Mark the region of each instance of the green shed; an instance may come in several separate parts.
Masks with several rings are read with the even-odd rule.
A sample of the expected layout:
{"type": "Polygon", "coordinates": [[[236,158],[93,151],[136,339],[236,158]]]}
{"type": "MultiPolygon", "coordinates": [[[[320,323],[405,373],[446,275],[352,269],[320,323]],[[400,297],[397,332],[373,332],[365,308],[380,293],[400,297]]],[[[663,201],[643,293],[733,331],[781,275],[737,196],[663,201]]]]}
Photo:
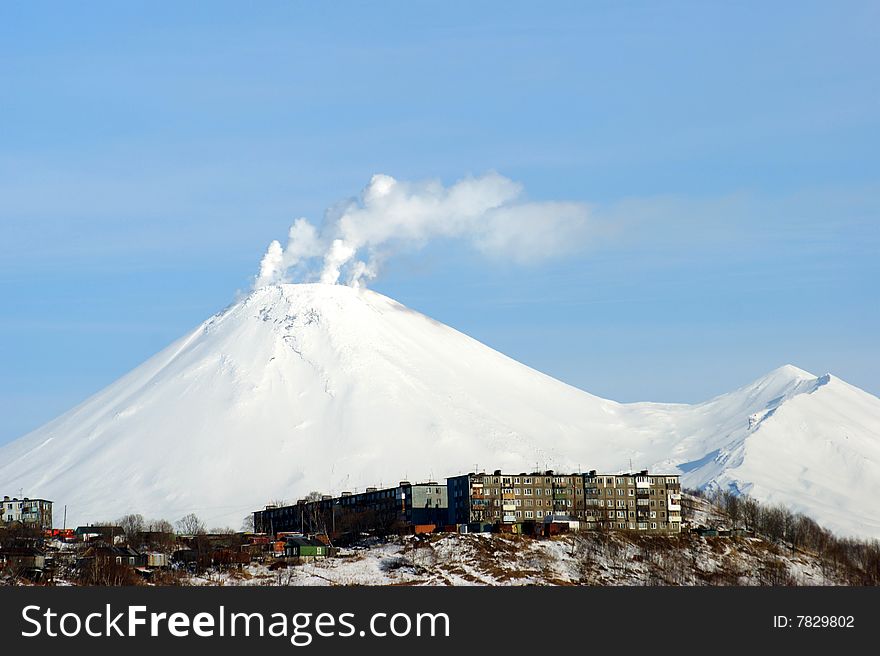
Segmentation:
{"type": "Polygon", "coordinates": [[[304,537],[291,537],[287,539],[285,547],[285,556],[313,560],[327,558],[330,552],[330,547],[329,547],[317,539],[304,537]]]}

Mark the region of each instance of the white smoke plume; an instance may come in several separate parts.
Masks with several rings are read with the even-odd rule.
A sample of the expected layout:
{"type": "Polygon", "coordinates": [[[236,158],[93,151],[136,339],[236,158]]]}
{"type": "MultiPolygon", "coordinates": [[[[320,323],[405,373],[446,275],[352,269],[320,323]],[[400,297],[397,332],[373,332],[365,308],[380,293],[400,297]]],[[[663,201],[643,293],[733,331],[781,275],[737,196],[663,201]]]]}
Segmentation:
{"type": "Polygon", "coordinates": [[[489,256],[518,263],[536,262],[572,252],[582,247],[588,235],[589,213],[587,206],[576,202],[529,202],[522,199],[522,185],[492,171],[479,177],[468,177],[446,187],[438,181],[416,182],[400,181],[383,174],[375,174],[359,197],[328,210],[320,231],[305,218],[296,219],[289,231],[287,245],[272,240],[262,260],[254,288],[280,282],[308,282],[317,280],[329,284],[344,283],[353,286],[363,286],[378,275],[382,260],[393,252],[416,249],[437,237],[462,239],[489,256]]]}

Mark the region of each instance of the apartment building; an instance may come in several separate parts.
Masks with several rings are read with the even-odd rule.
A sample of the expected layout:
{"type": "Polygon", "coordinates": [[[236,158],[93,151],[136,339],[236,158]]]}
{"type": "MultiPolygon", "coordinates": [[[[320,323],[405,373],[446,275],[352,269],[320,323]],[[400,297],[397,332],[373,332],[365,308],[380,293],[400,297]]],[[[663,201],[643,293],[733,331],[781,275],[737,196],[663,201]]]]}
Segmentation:
{"type": "Polygon", "coordinates": [[[302,499],[293,504],[281,507],[268,506],[263,510],[254,512],[255,532],[274,534],[281,532],[328,533],[332,534],[370,530],[391,531],[409,526],[430,524],[441,525],[446,523],[448,514],[447,497],[447,486],[433,482],[413,484],[408,481],[401,481],[397,487],[379,489],[372,486],[361,493],[342,492],[339,496],[324,495],[319,499],[302,499]]]}
{"type": "Polygon", "coordinates": [[[43,530],[47,530],[53,528],[52,509],[53,502],[45,499],[30,499],[26,497],[21,499],[4,496],[0,509],[0,523],[18,523],[43,530]]]}
{"type": "Polygon", "coordinates": [[[475,523],[517,523],[525,521],[543,522],[547,516],[574,514],[577,508],[584,506],[583,474],[561,474],[550,470],[542,472],[508,474],[496,469],[491,475],[484,472],[468,474],[447,478],[447,486],[449,497],[449,524],[475,523]]]}
{"type": "Polygon", "coordinates": [[[583,475],[583,507],[577,511],[577,516],[585,521],[586,528],[641,531],[651,533],[681,533],[681,488],[679,476],[655,474],[643,470],[636,473],[602,474],[592,471],[583,475]]]}

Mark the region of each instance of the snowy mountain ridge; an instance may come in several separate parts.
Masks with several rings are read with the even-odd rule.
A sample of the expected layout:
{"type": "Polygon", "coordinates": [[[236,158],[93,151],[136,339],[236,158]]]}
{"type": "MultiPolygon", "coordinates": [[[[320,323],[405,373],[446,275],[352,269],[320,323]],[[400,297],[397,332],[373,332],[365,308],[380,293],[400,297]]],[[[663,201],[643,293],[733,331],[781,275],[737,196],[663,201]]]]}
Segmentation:
{"type": "Polygon", "coordinates": [[[622,471],[632,466],[682,475],[685,487],[727,487],[802,511],[839,533],[880,537],[880,514],[872,500],[880,495],[880,399],[827,374],[819,377],[788,364],[739,389],[698,404],[618,403],[589,394],[516,362],[469,337],[377,293],[336,285],[284,285],[262,287],[218,314],[76,408],[0,450],[0,487],[67,504],[69,523],[112,519],[130,511],[173,520],[194,511],[210,524],[238,525],[243,515],[280,496],[290,500],[315,490],[331,493],[459,474],[479,466],[518,472],[538,469],[622,471]]]}

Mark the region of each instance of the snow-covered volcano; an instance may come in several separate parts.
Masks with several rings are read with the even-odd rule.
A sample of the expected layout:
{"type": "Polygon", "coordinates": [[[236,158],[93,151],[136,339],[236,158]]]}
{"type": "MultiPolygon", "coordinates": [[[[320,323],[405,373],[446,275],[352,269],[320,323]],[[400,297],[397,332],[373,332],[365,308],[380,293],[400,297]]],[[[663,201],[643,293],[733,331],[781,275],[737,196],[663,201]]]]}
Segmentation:
{"type": "Polygon", "coordinates": [[[880,537],[880,399],[829,375],[818,377],[788,365],[736,391],[697,405],[641,403],[623,404],[590,395],[529,368],[452,329],[375,292],[332,284],[265,286],[214,317],[84,403],[41,428],[0,449],[0,488],[51,499],[68,506],[68,524],[112,519],[129,512],[173,520],[193,511],[210,525],[239,525],[245,514],[276,498],[294,499],[313,490],[332,493],[407,480],[439,479],[479,467],[519,472],[539,469],[620,471],[632,466],[682,473],[685,486],[721,485],[803,511],[840,533],[880,537]]]}

